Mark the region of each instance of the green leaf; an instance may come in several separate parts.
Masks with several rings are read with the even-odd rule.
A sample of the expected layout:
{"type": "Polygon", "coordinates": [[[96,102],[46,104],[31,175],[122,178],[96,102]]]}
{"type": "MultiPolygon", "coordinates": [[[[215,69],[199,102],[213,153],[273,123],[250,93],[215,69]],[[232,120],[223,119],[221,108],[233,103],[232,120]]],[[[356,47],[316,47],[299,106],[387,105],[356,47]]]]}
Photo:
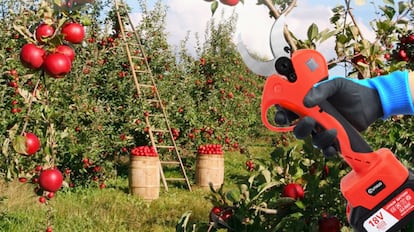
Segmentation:
{"type": "Polygon", "coordinates": [[[352,35],[355,40],[357,40],[359,36],[359,31],[357,27],[355,26],[350,26],[349,28],[352,35]]]}
{"type": "Polygon", "coordinates": [[[274,181],[273,182],[267,183],[258,187],[259,192],[258,193],[253,199],[252,197],[252,201],[256,200],[260,195],[269,189],[280,185],[280,182],[274,181]]]}
{"type": "Polygon", "coordinates": [[[265,179],[266,180],[266,184],[267,183],[271,182],[271,172],[267,169],[263,169],[261,172],[261,173],[265,179]]]}
{"type": "Polygon", "coordinates": [[[7,170],[6,179],[11,180],[12,179],[12,175],[11,170],[9,167],[7,170]]]}
{"type": "Polygon", "coordinates": [[[18,137],[17,135],[13,141],[13,147],[17,153],[22,154],[23,154],[27,155],[26,142],[26,137],[24,136],[18,135],[18,137]]]}
{"type": "Polygon", "coordinates": [[[327,29],[323,30],[320,34],[320,37],[319,42],[321,43],[327,40],[328,39],[332,38],[337,32],[338,31],[334,30],[330,31],[329,29],[327,29]]]}
{"type": "Polygon", "coordinates": [[[298,213],[294,213],[284,217],[283,218],[276,226],[273,231],[280,231],[287,222],[290,221],[298,219],[302,217],[303,215],[302,213],[296,212],[298,213]]]}
{"type": "Polygon", "coordinates": [[[249,202],[250,200],[250,194],[248,188],[249,187],[245,184],[241,184],[243,185],[240,185],[240,190],[243,197],[246,202],[249,202]]]}
{"type": "Polygon", "coordinates": [[[250,189],[252,186],[254,181],[257,176],[258,175],[251,175],[248,180],[249,185],[250,183],[250,189]]]}
{"type": "Polygon", "coordinates": [[[310,27],[309,27],[307,32],[308,40],[312,41],[318,36],[319,32],[319,30],[316,24],[314,23],[312,23],[310,27]]]}
{"type": "Polygon", "coordinates": [[[190,217],[192,213],[191,211],[187,211],[189,212],[185,212],[181,217],[176,226],[176,231],[179,232],[186,232],[187,230],[187,225],[189,221],[190,217]]]}
{"type": "Polygon", "coordinates": [[[240,186],[240,190],[242,193],[246,191],[248,191],[248,186],[245,184],[241,184],[240,186]]]}
{"type": "Polygon", "coordinates": [[[396,12],[394,8],[390,6],[383,6],[379,8],[384,12],[385,16],[387,16],[388,19],[392,19],[394,16],[396,12]]]}
{"type": "Polygon", "coordinates": [[[409,6],[408,7],[408,3],[401,1],[399,2],[398,3],[398,8],[399,14],[403,14],[404,12],[405,11],[406,11],[409,6]]]}
{"type": "Polygon", "coordinates": [[[216,11],[218,7],[218,1],[214,1],[211,5],[211,10],[213,16],[216,11]]]}
{"type": "Polygon", "coordinates": [[[303,169],[298,166],[296,168],[296,172],[293,177],[295,179],[301,178],[304,174],[304,173],[303,169]]]}
{"type": "Polygon", "coordinates": [[[387,5],[394,5],[394,3],[395,5],[394,0],[383,0],[384,4],[387,5]]]}
{"type": "Polygon", "coordinates": [[[60,0],[54,0],[54,4],[58,5],[56,6],[61,6],[62,5],[62,1],[60,0]]]}
{"type": "Polygon", "coordinates": [[[236,203],[240,202],[240,191],[237,189],[233,189],[229,191],[226,194],[226,198],[231,201],[231,202],[236,203]]]}
{"type": "Polygon", "coordinates": [[[349,39],[346,35],[342,34],[339,34],[337,37],[337,43],[344,44],[348,42],[349,40],[349,39]]]}
{"type": "Polygon", "coordinates": [[[303,202],[299,200],[298,199],[295,203],[296,206],[301,209],[305,209],[305,206],[303,202]]]}
{"type": "Polygon", "coordinates": [[[86,26],[90,26],[92,25],[92,21],[90,17],[88,16],[81,16],[80,21],[82,24],[82,25],[86,26]]]}
{"type": "Polygon", "coordinates": [[[289,218],[290,217],[291,218],[298,219],[302,217],[304,215],[302,214],[303,213],[298,212],[290,214],[289,218]]]}
{"type": "Polygon", "coordinates": [[[8,130],[9,138],[12,139],[16,136],[18,128],[19,128],[19,124],[14,124],[16,125],[12,125],[14,126],[8,130]]]}

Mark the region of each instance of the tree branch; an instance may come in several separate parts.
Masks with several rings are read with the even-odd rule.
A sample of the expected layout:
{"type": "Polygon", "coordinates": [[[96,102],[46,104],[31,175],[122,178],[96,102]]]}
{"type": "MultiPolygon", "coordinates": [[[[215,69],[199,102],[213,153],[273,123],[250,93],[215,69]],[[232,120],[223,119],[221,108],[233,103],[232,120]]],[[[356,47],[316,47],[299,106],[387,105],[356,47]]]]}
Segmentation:
{"type": "MultiPolygon", "coordinates": [[[[279,15],[284,14],[286,15],[296,6],[297,0],[293,0],[286,9],[282,12],[281,12],[277,9],[276,9],[271,0],[263,0],[264,3],[270,11],[271,17],[272,15],[275,19],[276,20],[281,16],[279,15]]],[[[292,52],[297,50],[297,47],[286,25],[284,29],[284,34],[285,38],[291,47],[292,51],[292,52]]]]}
{"type": "Polygon", "coordinates": [[[296,6],[297,0],[293,0],[289,6],[287,7],[283,13],[286,15],[289,14],[292,9],[296,6]]]}
{"type": "Polygon", "coordinates": [[[276,19],[280,17],[281,13],[281,12],[276,9],[271,1],[272,0],[263,0],[264,3],[270,11],[272,16],[276,19]]]}
{"type": "Polygon", "coordinates": [[[258,206],[252,206],[252,209],[262,212],[266,214],[270,214],[274,215],[278,213],[279,212],[275,209],[265,208],[258,206]]]}
{"type": "Polygon", "coordinates": [[[362,32],[359,27],[351,10],[351,7],[350,9],[348,4],[347,7],[347,15],[348,13],[354,25],[357,28],[358,32],[359,36],[360,34],[361,40],[364,40],[364,36],[363,36],[362,32]]]}

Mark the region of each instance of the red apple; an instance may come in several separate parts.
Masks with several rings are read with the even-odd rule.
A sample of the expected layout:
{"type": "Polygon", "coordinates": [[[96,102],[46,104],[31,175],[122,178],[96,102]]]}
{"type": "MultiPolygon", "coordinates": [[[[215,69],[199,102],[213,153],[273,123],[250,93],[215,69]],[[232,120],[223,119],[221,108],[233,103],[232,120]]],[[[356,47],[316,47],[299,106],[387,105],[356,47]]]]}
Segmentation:
{"type": "Polygon", "coordinates": [[[49,38],[54,35],[55,30],[51,25],[44,23],[42,23],[37,27],[35,32],[36,40],[41,43],[45,43],[44,42],[43,40],[49,38]]]}
{"type": "Polygon", "coordinates": [[[220,2],[226,5],[230,6],[234,6],[238,4],[239,2],[239,0],[220,0],[220,2]]]}
{"type": "Polygon", "coordinates": [[[48,200],[49,199],[52,199],[55,195],[55,193],[53,192],[49,192],[47,195],[48,200]]]}
{"type": "Polygon", "coordinates": [[[398,52],[400,59],[404,61],[408,61],[409,59],[408,55],[406,51],[407,50],[402,49],[401,48],[398,52]]]}
{"type": "Polygon", "coordinates": [[[74,22],[70,22],[63,25],[61,32],[64,35],[64,39],[69,42],[76,44],[78,44],[82,42],[85,36],[85,31],[83,25],[74,22]]]}
{"type": "Polygon", "coordinates": [[[39,69],[43,64],[45,52],[43,49],[33,44],[27,44],[22,47],[20,54],[20,59],[24,66],[30,68],[35,69],[39,69]]]}
{"type": "Polygon", "coordinates": [[[42,171],[39,177],[39,184],[41,188],[47,191],[51,192],[55,192],[61,188],[63,181],[63,176],[61,172],[57,169],[48,169],[43,171],[42,171]]]}
{"type": "Polygon", "coordinates": [[[25,138],[26,136],[26,154],[28,155],[32,155],[36,153],[40,148],[41,144],[40,145],[40,141],[36,135],[32,133],[26,133],[25,138]]]}
{"type": "Polygon", "coordinates": [[[71,62],[73,62],[75,58],[75,52],[73,48],[67,45],[60,45],[56,47],[55,50],[56,53],[60,53],[65,55],[69,58],[71,62]]]}
{"type": "Polygon", "coordinates": [[[9,74],[15,77],[19,76],[18,75],[18,73],[16,69],[13,69],[9,71],[9,74]]]}
{"type": "Polygon", "coordinates": [[[214,219],[213,215],[219,216],[220,217],[222,212],[222,208],[220,207],[215,206],[210,210],[210,214],[209,217],[210,221],[213,221],[213,217],[214,219]]]}
{"type": "Polygon", "coordinates": [[[232,216],[233,214],[232,209],[231,211],[230,209],[225,211],[221,214],[223,215],[221,216],[224,221],[225,221],[229,220],[232,216]]]}
{"type": "Polygon", "coordinates": [[[46,198],[44,196],[40,196],[42,197],[39,197],[39,202],[43,204],[44,203],[46,202],[46,198]]]}
{"type": "Polygon", "coordinates": [[[66,55],[59,53],[54,53],[47,55],[44,61],[44,66],[45,72],[49,74],[51,76],[56,78],[60,78],[69,73],[71,69],[71,64],[70,57],[69,59],[66,55]]]}
{"type": "Polygon", "coordinates": [[[409,43],[414,43],[414,34],[411,34],[407,36],[407,39],[409,43]]]}
{"type": "Polygon", "coordinates": [[[367,63],[366,58],[366,57],[360,54],[357,55],[351,59],[352,63],[356,64],[363,63],[361,64],[365,64],[367,63]]]}
{"type": "Polygon", "coordinates": [[[333,216],[334,217],[332,217],[325,216],[321,218],[318,223],[319,227],[319,232],[339,232],[341,229],[341,224],[338,218],[333,216]]]}
{"type": "Polygon", "coordinates": [[[282,196],[286,197],[290,197],[296,200],[305,198],[304,197],[304,191],[301,185],[295,183],[291,183],[287,185],[283,188],[282,196]]]}

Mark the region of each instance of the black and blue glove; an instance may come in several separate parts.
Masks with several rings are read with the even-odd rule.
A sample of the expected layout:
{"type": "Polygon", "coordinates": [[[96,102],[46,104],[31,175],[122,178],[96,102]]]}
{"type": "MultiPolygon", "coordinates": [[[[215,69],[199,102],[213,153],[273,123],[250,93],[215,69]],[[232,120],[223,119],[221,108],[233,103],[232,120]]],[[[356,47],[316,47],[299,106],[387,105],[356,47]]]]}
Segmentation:
{"type": "MultiPolygon", "coordinates": [[[[335,107],[339,113],[355,127],[359,131],[363,131],[375,121],[380,118],[386,119],[391,116],[400,114],[407,115],[414,113],[414,106],[410,89],[408,71],[396,71],[387,75],[381,76],[375,78],[360,80],[339,77],[330,79],[319,83],[309,91],[304,100],[304,105],[308,107],[312,107],[327,101],[335,107]]],[[[326,156],[330,156],[336,152],[335,140],[336,138],[336,130],[317,130],[318,124],[313,118],[305,117],[298,122],[294,129],[295,136],[299,139],[303,139],[311,134],[313,144],[322,150],[326,156]]],[[[293,113],[283,109],[279,109],[276,114],[275,121],[279,124],[288,122],[296,119],[293,113]]]]}

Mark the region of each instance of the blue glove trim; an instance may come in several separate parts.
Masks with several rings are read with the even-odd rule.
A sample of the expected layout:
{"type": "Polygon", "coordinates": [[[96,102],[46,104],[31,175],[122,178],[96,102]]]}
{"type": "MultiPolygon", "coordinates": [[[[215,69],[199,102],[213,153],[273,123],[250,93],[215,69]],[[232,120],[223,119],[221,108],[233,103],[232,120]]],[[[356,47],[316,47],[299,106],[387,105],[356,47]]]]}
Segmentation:
{"type": "Polygon", "coordinates": [[[367,87],[377,89],[381,101],[383,112],[384,114],[382,118],[385,119],[391,116],[400,114],[407,115],[414,114],[414,106],[409,84],[408,75],[408,71],[395,71],[390,74],[368,79],[360,80],[356,82],[367,87]]]}

